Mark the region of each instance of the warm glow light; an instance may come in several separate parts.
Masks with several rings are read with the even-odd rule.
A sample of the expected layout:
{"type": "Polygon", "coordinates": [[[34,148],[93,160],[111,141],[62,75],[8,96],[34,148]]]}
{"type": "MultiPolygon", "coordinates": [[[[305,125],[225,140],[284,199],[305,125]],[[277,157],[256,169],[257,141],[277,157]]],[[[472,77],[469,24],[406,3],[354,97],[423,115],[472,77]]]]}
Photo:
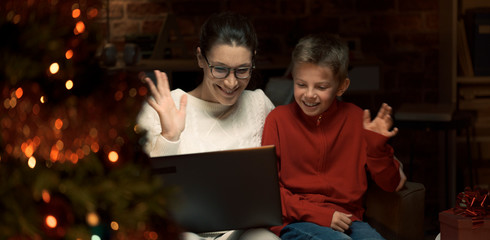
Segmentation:
{"type": "Polygon", "coordinates": [[[153,240],[157,240],[158,238],[158,234],[156,232],[152,231],[150,231],[148,235],[148,239],[153,240]]]}
{"type": "Polygon", "coordinates": [[[50,158],[53,162],[58,160],[59,151],[56,146],[54,146],[51,148],[50,157],[50,158]]]}
{"type": "Polygon", "coordinates": [[[131,97],[135,97],[137,94],[137,90],[135,88],[131,88],[129,91],[129,96],[131,97]]]}
{"type": "Polygon", "coordinates": [[[52,74],[56,74],[59,70],[59,64],[55,62],[56,63],[52,63],[49,68],[50,73],[52,74]]]}
{"type": "Polygon", "coordinates": [[[88,11],[87,15],[89,19],[91,19],[97,17],[98,13],[98,10],[96,8],[92,8],[88,11]]]}
{"type": "Polygon", "coordinates": [[[34,146],[32,144],[28,144],[25,149],[24,151],[24,155],[25,154],[27,158],[29,158],[33,155],[34,151],[34,146]]]}
{"type": "Polygon", "coordinates": [[[43,190],[42,193],[42,198],[45,203],[49,203],[50,201],[50,195],[48,191],[47,190],[43,190]]]}
{"type": "Polygon", "coordinates": [[[23,89],[19,87],[15,92],[15,96],[19,99],[22,97],[23,93],[23,89]]]}
{"type": "Polygon", "coordinates": [[[46,99],[45,96],[41,96],[40,101],[41,103],[45,103],[46,99]]]}
{"type": "Polygon", "coordinates": [[[91,150],[95,153],[97,153],[100,149],[100,147],[98,143],[96,142],[95,142],[91,144],[91,150]]]}
{"type": "Polygon", "coordinates": [[[33,105],[32,110],[32,111],[34,115],[38,115],[40,111],[40,107],[37,103],[33,105]]]}
{"type": "Polygon", "coordinates": [[[123,92],[119,90],[119,91],[116,92],[114,97],[116,101],[120,101],[123,97],[124,96],[123,92]]]}
{"type": "Polygon", "coordinates": [[[109,161],[113,162],[117,162],[118,160],[118,156],[117,152],[113,151],[111,151],[110,153],[109,151],[108,157],[109,161]]]}
{"type": "Polygon", "coordinates": [[[139,88],[138,91],[138,92],[140,96],[145,96],[147,94],[148,90],[146,87],[143,86],[139,88]]]}
{"type": "Polygon", "coordinates": [[[57,149],[61,151],[62,149],[63,151],[64,145],[63,141],[59,140],[58,140],[55,145],[57,149]]]}
{"type": "Polygon", "coordinates": [[[46,225],[50,228],[56,228],[57,224],[57,220],[54,216],[50,215],[48,215],[45,220],[46,225]]]}
{"type": "Polygon", "coordinates": [[[72,17],[75,19],[79,17],[81,14],[81,13],[80,9],[73,9],[72,13],[72,17]]]}
{"type": "Polygon", "coordinates": [[[91,212],[87,214],[86,219],[87,223],[91,226],[97,226],[99,223],[99,218],[97,214],[93,212],[91,212]]]}
{"type": "Polygon", "coordinates": [[[14,24],[18,24],[19,23],[21,19],[21,15],[17,14],[13,17],[12,23],[13,21],[14,24]]]}
{"type": "Polygon", "coordinates": [[[85,23],[84,25],[83,21],[79,21],[78,23],[77,21],[74,31],[75,35],[77,35],[83,33],[85,30],[85,23]]]}
{"type": "Polygon", "coordinates": [[[55,124],[55,128],[59,130],[63,127],[63,122],[62,120],[58,118],[57,120],[56,118],[55,124]]]}
{"type": "Polygon", "coordinates": [[[110,225],[112,230],[116,231],[119,230],[119,224],[117,222],[113,221],[112,221],[110,225]]]}
{"type": "Polygon", "coordinates": [[[31,156],[28,161],[28,165],[32,170],[36,165],[36,160],[35,158],[31,156]]]}
{"type": "Polygon", "coordinates": [[[72,86],[74,85],[72,80],[67,80],[65,84],[65,87],[69,90],[70,90],[74,87],[72,86]]]}
{"type": "Polygon", "coordinates": [[[65,53],[66,60],[67,59],[71,59],[72,58],[74,53],[73,54],[73,50],[69,49],[71,50],[67,50],[65,53]]]}

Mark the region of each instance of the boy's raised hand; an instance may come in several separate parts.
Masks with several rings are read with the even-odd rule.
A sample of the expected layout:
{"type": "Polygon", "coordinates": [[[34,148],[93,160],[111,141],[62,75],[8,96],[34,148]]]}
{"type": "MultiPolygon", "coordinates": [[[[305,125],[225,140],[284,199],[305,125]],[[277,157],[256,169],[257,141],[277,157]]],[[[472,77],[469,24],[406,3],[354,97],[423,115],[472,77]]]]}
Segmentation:
{"type": "Polygon", "coordinates": [[[155,70],[157,85],[156,86],[150,78],[144,75],[144,80],[148,85],[153,98],[148,98],[148,102],[155,110],[158,113],[162,130],[162,136],[171,141],[177,141],[185,127],[185,123],[187,99],[187,95],[182,95],[180,102],[180,109],[177,108],[171,96],[168,79],[166,74],[161,72],[162,71],[155,70]]]}
{"type": "Polygon", "coordinates": [[[366,109],[364,112],[364,119],[363,124],[365,129],[375,132],[387,137],[391,137],[395,136],[398,132],[398,128],[394,128],[390,130],[393,124],[393,120],[391,116],[392,112],[392,108],[387,104],[383,103],[378,112],[377,116],[372,120],[371,119],[370,111],[366,109]]]}

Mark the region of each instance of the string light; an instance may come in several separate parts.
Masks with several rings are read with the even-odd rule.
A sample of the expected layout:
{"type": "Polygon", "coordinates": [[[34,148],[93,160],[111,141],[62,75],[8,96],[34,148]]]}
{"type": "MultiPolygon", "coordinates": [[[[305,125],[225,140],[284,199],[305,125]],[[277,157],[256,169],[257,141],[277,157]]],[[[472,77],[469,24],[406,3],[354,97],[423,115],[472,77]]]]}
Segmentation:
{"type": "Polygon", "coordinates": [[[87,223],[91,226],[97,226],[99,223],[99,219],[98,215],[95,212],[91,212],[87,214],[86,219],[87,223]]]}
{"type": "Polygon", "coordinates": [[[84,32],[85,30],[85,23],[84,25],[83,21],[78,21],[76,24],[74,31],[74,34],[77,35],[78,35],[84,32]]]}
{"type": "Polygon", "coordinates": [[[35,158],[31,156],[28,161],[28,165],[31,169],[35,168],[36,164],[36,160],[35,158]]]}
{"type": "Polygon", "coordinates": [[[73,9],[72,13],[72,17],[75,19],[79,17],[81,14],[81,13],[80,9],[76,8],[78,9],[73,9]]]}
{"type": "Polygon", "coordinates": [[[56,74],[59,70],[59,64],[55,62],[51,64],[49,68],[50,73],[52,74],[56,74]]]}
{"type": "Polygon", "coordinates": [[[72,58],[74,53],[73,50],[70,49],[66,51],[65,54],[66,59],[68,59],[68,60],[72,58]]]}
{"type": "Polygon", "coordinates": [[[117,152],[113,151],[111,151],[110,153],[109,151],[108,157],[109,161],[113,162],[113,163],[118,161],[118,156],[117,152]]]}
{"type": "Polygon", "coordinates": [[[57,224],[57,220],[54,216],[50,215],[48,215],[45,219],[45,221],[46,225],[50,228],[56,228],[57,224]]]}
{"type": "Polygon", "coordinates": [[[42,193],[42,198],[45,203],[49,203],[51,199],[51,197],[48,191],[47,190],[43,190],[42,193]]]}
{"type": "Polygon", "coordinates": [[[65,84],[66,89],[71,90],[72,89],[74,84],[72,80],[67,80],[65,84]]]}
{"type": "Polygon", "coordinates": [[[116,221],[112,221],[110,225],[112,230],[116,231],[119,230],[119,225],[116,221]]]}
{"type": "Polygon", "coordinates": [[[20,86],[15,92],[15,95],[17,99],[20,99],[23,95],[23,90],[20,86]]]}

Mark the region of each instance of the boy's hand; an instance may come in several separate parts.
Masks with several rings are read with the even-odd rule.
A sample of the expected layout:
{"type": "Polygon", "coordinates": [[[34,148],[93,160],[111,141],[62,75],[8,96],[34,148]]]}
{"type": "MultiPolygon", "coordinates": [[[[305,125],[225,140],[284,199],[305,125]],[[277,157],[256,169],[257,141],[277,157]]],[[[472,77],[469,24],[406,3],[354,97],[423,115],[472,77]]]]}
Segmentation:
{"type": "Polygon", "coordinates": [[[330,227],[335,230],[340,232],[344,232],[349,229],[352,222],[353,221],[349,218],[352,217],[352,214],[347,214],[337,211],[335,211],[332,218],[331,225],[330,227]]]}
{"type": "Polygon", "coordinates": [[[392,108],[384,102],[378,112],[377,116],[371,122],[371,118],[369,110],[364,110],[364,119],[363,124],[365,129],[372,131],[387,137],[391,137],[395,136],[398,132],[398,128],[394,128],[390,131],[393,124],[393,121],[391,116],[392,112],[392,108]]]}

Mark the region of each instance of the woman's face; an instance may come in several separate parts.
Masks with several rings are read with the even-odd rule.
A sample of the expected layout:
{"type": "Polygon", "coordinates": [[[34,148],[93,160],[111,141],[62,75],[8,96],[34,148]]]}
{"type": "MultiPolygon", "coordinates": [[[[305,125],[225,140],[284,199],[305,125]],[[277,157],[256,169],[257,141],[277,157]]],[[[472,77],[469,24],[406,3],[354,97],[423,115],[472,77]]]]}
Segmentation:
{"type": "MultiPolygon", "coordinates": [[[[252,54],[250,50],[242,46],[234,46],[223,44],[212,47],[204,57],[201,53],[198,58],[199,65],[204,71],[204,78],[202,84],[201,95],[201,99],[207,101],[219,103],[225,105],[231,105],[235,104],[241,94],[247,86],[250,80],[250,76],[243,79],[238,78],[234,75],[243,76],[248,74],[242,72],[248,68],[252,68],[252,54]],[[229,73],[225,78],[215,78],[221,73],[226,72],[226,68],[230,68],[229,73]],[[234,74],[236,70],[238,73],[234,74]],[[213,75],[211,71],[215,74],[213,75]]],[[[202,52],[198,48],[198,53],[202,52]]]]}

